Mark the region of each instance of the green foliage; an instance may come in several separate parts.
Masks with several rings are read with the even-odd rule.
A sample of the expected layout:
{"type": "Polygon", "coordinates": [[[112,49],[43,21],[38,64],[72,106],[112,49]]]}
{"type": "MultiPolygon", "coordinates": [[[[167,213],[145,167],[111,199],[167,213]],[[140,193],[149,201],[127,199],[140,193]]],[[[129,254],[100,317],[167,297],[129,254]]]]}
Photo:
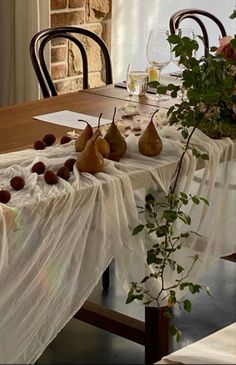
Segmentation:
{"type": "MultiPolygon", "coordinates": [[[[156,87],[158,93],[164,94],[168,92],[174,98],[178,95],[180,98],[180,102],[175,104],[169,111],[170,124],[178,124],[182,126],[182,136],[187,139],[187,127],[197,125],[205,133],[213,138],[218,138],[228,136],[236,139],[236,117],[232,108],[236,101],[236,96],[234,92],[236,81],[236,60],[234,56],[232,59],[227,58],[224,54],[212,53],[198,59],[194,57],[194,53],[198,48],[197,42],[186,37],[182,38],[176,35],[171,35],[167,38],[172,46],[172,50],[179,59],[179,63],[185,66],[181,76],[182,86],[176,86],[172,84],[165,86],[161,85],[157,82],[152,82],[152,85],[156,87]]],[[[229,43],[236,53],[236,37],[229,43]]],[[[231,15],[235,18],[235,12],[231,15]]],[[[216,47],[210,50],[215,51],[216,47]]]]}
{"type": "MultiPolygon", "coordinates": [[[[176,230],[176,222],[180,220],[187,228],[191,223],[191,217],[182,210],[191,202],[196,205],[203,203],[208,204],[207,199],[182,192],[177,193],[171,192],[160,201],[156,200],[152,194],[146,195],[145,205],[142,209],[142,214],[145,214],[146,224],[139,224],[133,231],[133,235],[138,235],[143,231],[154,234],[155,241],[151,248],[147,251],[146,261],[147,265],[152,266],[152,272],[140,281],[131,283],[131,287],[127,298],[126,303],[130,303],[134,300],[141,300],[146,305],[155,302],[159,308],[162,306],[162,301],[167,299],[167,308],[164,315],[172,319],[172,307],[177,304],[190,314],[192,305],[190,300],[179,301],[176,297],[176,290],[178,287],[181,291],[187,288],[191,294],[198,293],[203,290],[210,295],[209,288],[187,281],[186,280],[199,258],[197,255],[193,257],[188,269],[181,266],[174,258],[174,253],[186,245],[185,241],[190,235],[196,233],[188,229],[184,230],[179,234],[176,230]],[[146,283],[153,278],[161,280],[161,289],[154,298],[146,288],[146,283]],[[168,270],[175,272],[176,279],[174,284],[170,286],[165,286],[164,279],[168,270]]],[[[174,335],[178,342],[182,333],[173,324],[170,328],[170,334],[174,335]]]]}

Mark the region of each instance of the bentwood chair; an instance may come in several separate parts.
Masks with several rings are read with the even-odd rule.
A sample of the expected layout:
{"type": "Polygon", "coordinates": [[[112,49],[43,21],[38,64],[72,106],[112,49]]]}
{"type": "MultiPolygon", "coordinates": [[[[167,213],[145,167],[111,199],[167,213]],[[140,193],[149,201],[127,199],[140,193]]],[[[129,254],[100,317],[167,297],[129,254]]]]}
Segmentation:
{"type": "Polygon", "coordinates": [[[226,31],[222,23],[217,17],[210,13],[204,10],[200,9],[188,8],[190,9],[183,9],[176,12],[172,15],[169,21],[169,25],[170,33],[175,35],[176,31],[180,28],[180,23],[184,20],[188,18],[192,19],[197,22],[199,26],[201,29],[203,39],[204,47],[204,52],[206,56],[209,52],[209,38],[207,30],[202,18],[208,18],[215,22],[219,29],[222,37],[226,36],[226,31]]]}
{"type": "MultiPolygon", "coordinates": [[[[78,38],[78,34],[92,39],[99,46],[103,57],[105,70],[105,80],[106,84],[112,84],[112,69],[110,55],[107,47],[104,41],[97,35],[89,30],[77,27],[65,26],[67,27],[61,27],[46,29],[35,34],[30,43],[30,55],[33,67],[35,71],[44,98],[46,98],[58,95],[56,88],[54,85],[53,81],[48,69],[45,58],[45,53],[46,47],[52,39],[61,38],[67,39],[75,44],[79,49],[82,62],[83,82],[83,89],[89,88],[88,74],[89,72],[87,51],[84,44],[86,43],[81,40],[85,38],[78,38]]],[[[102,284],[105,291],[109,289],[109,265],[104,272],[102,278],[102,284]]]]}
{"type": "Polygon", "coordinates": [[[112,69],[110,55],[106,44],[98,35],[86,29],[77,27],[67,26],[65,27],[59,27],[46,29],[35,34],[30,43],[30,55],[32,63],[34,69],[43,94],[44,98],[55,96],[58,94],[47,66],[45,58],[45,51],[48,45],[53,39],[64,38],[74,43],[79,49],[82,62],[83,82],[83,89],[89,88],[88,74],[89,70],[88,55],[86,51],[85,43],[88,41],[88,38],[93,40],[99,47],[104,61],[105,77],[105,84],[112,84],[112,69]]]}

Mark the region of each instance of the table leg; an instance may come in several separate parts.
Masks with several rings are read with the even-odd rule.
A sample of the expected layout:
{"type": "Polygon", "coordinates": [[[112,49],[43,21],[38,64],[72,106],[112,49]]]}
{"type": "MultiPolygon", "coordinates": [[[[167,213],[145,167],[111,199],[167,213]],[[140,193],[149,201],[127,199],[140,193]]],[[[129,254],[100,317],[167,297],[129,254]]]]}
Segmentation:
{"type": "Polygon", "coordinates": [[[168,330],[169,326],[169,319],[163,315],[165,308],[145,307],[145,364],[147,365],[152,364],[157,361],[161,359],[161,358],[169,353],[169,334],[168,330]]]}

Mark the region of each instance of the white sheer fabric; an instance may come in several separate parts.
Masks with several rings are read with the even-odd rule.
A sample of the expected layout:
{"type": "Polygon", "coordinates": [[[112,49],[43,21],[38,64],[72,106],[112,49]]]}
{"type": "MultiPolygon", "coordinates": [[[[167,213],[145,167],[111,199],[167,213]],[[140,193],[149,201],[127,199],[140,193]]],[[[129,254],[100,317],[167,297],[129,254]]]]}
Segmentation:
{"type": "Polygon", "coordinates": [[[29,53],[29,44],[33,35],[41,29],[49,27],[49,0],[0,0],[0,30],[1,36],[0,45],[1,49],[0,58],[0,81],[1,85],[0,98],[0,106],[12,104],[39,98],[39,89],[37,80],[31,64],[29,53]]]}
{"type": "MultiPolygon", "coordinates": [[[[200,8],[208,11],[215,15],[221,20],[225,27],[227,32],[232,35],[235,33],[235,21],[228,18],[233,11],[235,0],[228,0],[224,2],[218,2],[214,0],[183,0],[179,1],[173,0],[128,0],[116,0],[112,2],[112,52],[113,72],[114,82],[125,80],[127,65],[130,63],[134,63],[138,60],[140,64],[147,65],[146,54],[146,46],[150,29],[159,27],[168,29],[169,25],[169,19],[175,11],[186,8],[200,8]]],[[[218,28],[210,20],[206,24],[209,31],[210,39],[210,45],[214,46],[218,44],[219,32],[218,28]]],[[[183,27],[194,29],[196,34],[199,34],[199,29],[195,22],[187,19],[182,23],[183,27]]],[[[175,67],[172,63],[162,72],[166,72],[170,69],[175,67]]]]}
{"type": "Polygon", "coordinates": [[[155,364],[210,364],[232,364],[232,365],[236,363],[236,321],[234,323],[206,337],[164,357],[159,361],[155,364]]]}
{"type": "MultiPolygon", "coordinates": [[[[160,156],[151,158],[141,155],[137,148],[138,137],[130,135],[127,140],[129,149],[119,163],[106,160],[104,173],[93,175],[87,173],[79,174],[75,167],[68,182],[60,179],[58,184],[52,186],[45,183],[43,176],[31,172],[32,165],[39,160],[43,161],[48,169],[58,170],[68,157],[76,157],[73,141],[65,145],[56,145],[39,152],[32,149],[0,155],[0,188],[9,188],[13,196],[7,205],[0,204],[0,363],[34,363],[45,348],[78,310],[96,285],[104,270],[113,257],[116,257],[117,273],[128,291],[130,281],[136,281],[143,278],[147,267],[145,263],[146,249],[149,242],[145,237],[131,235],[132,230],[139,222],[136,205],[142,205],[147,192],[167,192],[183,147],[174,128],[163,130],[163,150],[160,156]],[[24,189],[15,191],[9,187],[9,180],[16,175],[23,175],[26,183],[24,189]]],[[[236,250],[234,238],[236,209],[231,196],[221,195],[216,192],[216,196],[208,196],[214,204],[224,204],[223,209],[218,215],[209,210],[201,224],[202,211],[194,221],[194,225],[200,224],[200,233],[206,222],[209,229],[202,245],[181,250],[181,259],[185,268],[189,263],[189,257],[199,251],[203,261],[196,268],[196,277],[201,276],[218,256],[231,253],[236,250]],[[228,203],[231,207],[231,219],[220,220],[228,208],[228,203]]],[[[205,181],[209,179],[210,187],[214,187],[217,176],[213,166],[219,163],[219,155],[226,162],[222,171],[228,170],[228,158],[233,158],[233,146],[230,140],[214,142],[198,133],[194,141],[204,150],[208,150],[213,161],[212,168],[205,167],[208,172],[196,186],[199,191],[199,184],[205,194],[205,181]]],[[[190,154],[185,160],[183,171],[187,172],[187,180],[183,173],[181,181],[185,187],[192,186],[196,164],[190,154]]],[[[227,174],[222,191],[227,192],[227,174]]],[[[167,281],[173,280],[172,273],[168,273],[167,281]]],[[[152,289],[156,290],[158,284],[156,279],[152,289]]]]}

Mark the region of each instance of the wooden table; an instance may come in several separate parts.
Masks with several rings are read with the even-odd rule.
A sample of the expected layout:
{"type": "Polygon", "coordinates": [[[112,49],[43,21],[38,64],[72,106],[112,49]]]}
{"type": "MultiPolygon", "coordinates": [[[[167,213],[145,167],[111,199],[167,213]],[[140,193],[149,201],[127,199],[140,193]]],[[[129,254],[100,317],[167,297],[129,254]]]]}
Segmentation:
{"type": "MultiPolygon", "coordinates": [[[[66,95],[30,102],[0,109],[0,153],[15,151],[33,147],[35,140],[40,139],[47,133],[54,133],[58,139],[71,129],[53,124],[42,122],[33,118],[35,116],[62,110],[67,110],[74,111],[96,116],[102,113],[104,118],[112,119],[114,107],[126,104],[128,99],[123,96],[127,91],[110,86],[98,90],[73,93],[66,95]],[[114,92],[115,97],[111,97],[110,89],[114,92]]],[[[146,354],[146,363],[152,363],[168,353],[168,321],[158,314],[155,308],[146,308],[146,320],[143,322],[108,309],[103,308],[93,303],[87,302],[83,307],[74,317],[107,330],[143,345],[145,346],[146,354]]],[[[139,107],[141,112],[147,111],[151,112],[154,108],[144,98],[139,107]]]]}
{"type": "MultiPolygon", "coordinates": [[[[135,96],[130,99],[125,89],[116,88],[112,85],[100,88],[88,90],[42,100],[17,105],[0,109],[0,153],[14,151],[32,147],[35,141],[42,138],[45,133],[54,133],[58,139],[72,128],[63,127],[53,124],[43,122],[33,119],[34,116],[62,110],[70,110],[96,116],[102,113],[104,118],[111,119],[113,114],[114,108],[122,105],[126,105],[128,101],[139,103],[140,112],[150,112],[157,107],[160,107],[159,102],[152,98],[135,96]]],[[[168,320],[162,316],[162,313],[155,308],[149,307],[145,307],[145,322],[143,322],[89,302],[86,302],[82,309],[74,317],[110,331],[145,346],[145,363],[150,364],[156,361],[168,353],[168,320]]]]}

